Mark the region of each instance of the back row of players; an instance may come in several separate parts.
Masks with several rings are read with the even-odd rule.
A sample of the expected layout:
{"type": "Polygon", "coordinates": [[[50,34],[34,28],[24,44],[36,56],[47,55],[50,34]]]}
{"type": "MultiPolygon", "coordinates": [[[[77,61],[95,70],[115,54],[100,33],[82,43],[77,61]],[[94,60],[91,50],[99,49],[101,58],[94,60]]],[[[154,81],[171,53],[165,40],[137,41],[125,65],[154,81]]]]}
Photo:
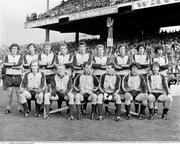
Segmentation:
{"type": "MultiPolygon", "coordinates": [[[[167,119],[167,113],[171,106],[173,101],[168,89],[166,75],[166,70],[168,67],[168,59],[163,54],[163,48],[159,45],[155,48],[156,57],[151,58],[145,53],[146,49],[144,45],[137,46],[138,54],[130,56],[126,54],[126,45],[122,44],[117,47],[119,53],[113,57],[104,56],[104,46],[100,44],[97,47],[97,55],[93,56],[86,52],[86,43],[82,41],[79,45],[79,51],[73,55],[68,52],[67,44],[62,44],[57,55],[52,52],[50,43],[45,43],[44,50],[41,54],[36,54],[36,48],[34,44],[30,44],[27,46],[28,54],[24,56],[19,54],[19,46],[16,44],[12,44],[9,49],[11,53],[4,57],[3,65],[5,69],[4,85],[7,87],[8,93],[8,104],[5,113],[7,114],[11,112],[13,90],[15,89],[18,99],[18,111],[21,111],[21,104],[24,109],[24,115],[27,117],[31,107],[27,105],[27,102],[33,98],[36,100],[35,116],[40,117],[40,108],[43,103],[46,111],[44,118],[48,118],[51,100],[57,100],[59,109],[61,107],[62,101],[66,101],[69,107],[69,119],[74,121],[74,110],[76,105],[78,119],[82,117],[82,114],[86,112],[87,102],[91,100],[92,104],[91,119],[94,119],[96,111],[98,110],[98,119],[103,121],[103,103],[108,104],[109,101],[115,102],[115,106],[116,108],[115,113],[117,121],[121,120],[121,104],[124,100],[127,119],[131,119],[130,111],[131,109],[131,103],[134,99],[135,107],[135,111],[138,112],[138,106],[137,102],[141,102],[138,119],[142,119],[147,105],[149,108],[149,120],[154,118],[153,114],[157,112],[157,105],[156,100],[164,102],[163,108],[162,119],[167,119]],[[82,101],[84,104],[82,109],[81,105],[82,101]]],[[[105,113],[108,114],[108,107],[105,107],[105,113]]]]}

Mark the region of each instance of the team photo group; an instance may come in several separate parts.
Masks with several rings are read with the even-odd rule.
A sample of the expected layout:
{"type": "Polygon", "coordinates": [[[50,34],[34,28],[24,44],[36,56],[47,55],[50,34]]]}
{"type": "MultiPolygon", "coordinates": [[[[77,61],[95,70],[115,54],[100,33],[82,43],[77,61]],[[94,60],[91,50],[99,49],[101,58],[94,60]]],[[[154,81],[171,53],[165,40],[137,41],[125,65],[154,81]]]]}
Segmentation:
{"type": "Polygon", "coordinates": [[[157,113],[162,110],[162,119],[167,120],[168,112],[171,108],[173,101],[168,85],[167,79],[168,59],[163,53],[163,45],[157,45],[153,47],[155,55],[151,56],[147,53],[147,49],[145,45],[140,43],[136,46],[137,53],[131,54],[127,54],[127,44],[118,44],[114,53],[105,54],[106,46],[102,44],[99,44],[94,48],[96,52],[92,53],[87,52],[88,45],[83,41],[81,41],[78,46],[78,50],[73,53],[69,53],[68,46],[65,42],[61,44],[57,51],[57,53],[53,52],[51,44],[48,42],[44,43],[43,48],[43,52],[39,53],[37,51],[37,46],[31,43],[26,47],[27,54],[24,55],[20,54],[20,48],[18,44],[12,44],[9,48],[9,54],[3,57],[2,70],[2,77],[4,90],[7,90],[8,101],[5,110],[5,114],[12,114],[13,91],[17,94],[18,112],[26,118],[30,117],[29,113],[31,113],[31,100],[35,100],[35,117],[47,119],[49,118],[53,119],[53,115],[50,115],[53,101],[57,101],[57,106],[60,110],[63,106],[63,102],[65,102],[68,108],[67,110],[68,120],[80,120],[85,115],[89,115],[90,120],[103,120],[105,115],[110,114],[109,107],[109,103],[114,103],[115,108],[114,113],[114,121],[121,121],[123,113],[121,112],[121,108],[125,110],[125,119],[128,120],[134,119],[131,116],[132,108],[138,116],[139,120],[147,119],[152,120],[157,113]],[[159,101],[163,105],[163,109],[158,109],[158,105],[159,101]],[[87,109],[90,102],[91,113],[88,113],[87,109]]]}

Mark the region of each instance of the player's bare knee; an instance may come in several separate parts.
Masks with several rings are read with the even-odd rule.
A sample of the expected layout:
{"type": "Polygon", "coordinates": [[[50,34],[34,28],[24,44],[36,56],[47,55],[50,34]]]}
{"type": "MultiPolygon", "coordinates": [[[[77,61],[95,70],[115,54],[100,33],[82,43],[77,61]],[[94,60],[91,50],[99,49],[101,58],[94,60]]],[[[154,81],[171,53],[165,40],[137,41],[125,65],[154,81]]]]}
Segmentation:
{"type": "Polygon", "coordinates": [[[154,95],[150,94],[148,96],[148,100],[150,103],[155,101],[155,99],[154,95]]]}
{"type": "Polygon", "coordinates": [[[133,98],[131,94],[130,93],[126,93],[124,97],[125,97],[125,101],[131,101],[133,98]]]}
{"type": "Polygon", "coordinates": [[[121,103],[121,98],[119,94],[116,94],[114,97],[116,104],[121,104],[122,102],[121,103]]]}

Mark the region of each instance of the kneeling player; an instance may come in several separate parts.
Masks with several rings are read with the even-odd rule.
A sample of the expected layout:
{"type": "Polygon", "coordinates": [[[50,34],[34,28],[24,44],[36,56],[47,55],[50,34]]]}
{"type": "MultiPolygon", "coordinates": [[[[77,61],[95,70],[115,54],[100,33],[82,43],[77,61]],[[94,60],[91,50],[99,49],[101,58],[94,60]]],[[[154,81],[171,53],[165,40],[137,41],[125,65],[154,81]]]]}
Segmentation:
{"type": "Polygon", "coordinates": [[[162,101],[160,102],[165,102],[165,105],[163,110],[162,119],[167,119],[167,113],[171,107],[172,105],[173,99],[169,92],[169,91],[165,76],[159,73],[159,66],[160,66],[158,62],[154,62],[152,66],[153,73],[148,75],[147,78],[147,82],[149,94],[149,110],[150,114],[149,119],[153,119],[153,109],[155,100],[162,101]]]}
{"type": "Polygon", "coordinates": [[[77,115],[79,119],[81,116],[81,101],[85,101],[86,104],[88,101],[92,101],[92,110],[91,117],[92,121],[94,119],[94,115],[96,110],[96,106],[97,96],[95,92],[98,90],[99,82],[96,76],[92,75],[91,72],[91,68],[92,68],[90,63],[86,62],[84,64],[84,71],[81,75],[80,73],[75,80],[75,84],[74,89],[78,92],[75,97],[75,101],[77,109],[77,115]]]}
{"type": "Polygon", "coordinates": [[[110,63],[108,65],[107,63],[106,73],[101,76],[100,81],[100,89],[101,93],[98,96],[98,101],[97,99],[99,114],[99,120],[103,120],[102,113],[103,101],[115,101],[116,111],[116,121],[122,120],[121,119],[120,115],[121,107],[121,98],[119,94],[118,93],[120,89],[120,82],[121,82],[120,78],[116,73],[115,75],[114,64],[110,63]]]}
{"type": "Polygon", "coordinates": [[[40,116],[40,107],[43,101],[43,93],[45,85],[45,77],[43,73],[39,72],[38,63],[31,63],[30,68],[30,72],[26,73],[22,82],[21,88],[19,92],[20,93],[19,98],[20,103],[23,105],[24,109],[25,116],[28,116],[27,99],[35,99],[36,101],[35,116],[38,117],[40,116]]]}
{"type": "Polygon", "coordinates": [[[126,119],[129,120],[131,117],[130,113],[131,105],[131,101],[134,100],[138,102],[142,102],[141,105],[140,113],[138,117],[140,119],[142,119],[142,115],[145,113],[145,109],[147,105],[148,96],[146,92],[147,90],[145,81],[143,76],[137,73],[138,69],[138,64],[134,63],[130,65],[130,70],[131,70],[130,74],[127,75],[123,78],[122,83],[122,87],[125,92],[126,92],[124,98],[125,96],[125,106],[127,117],[126,119]]]}
{"type": "Polygon", "coordinates": [[[72,86],[72,81],[71,77],[67,74],[65,72],[65,66],[63,65],[57,67],[57,72],[52,79],[51,84],[51,94],[50,92],[45,94],[45,98],[44,102],[46,111],[46,115],[44,115],[45,120],[47,117],[48,119],[49,113],[50,100],[58,100],[58,103],[62,103],[64,100],[69,101],[69,116],[70,114],[69,120],[74,120],[73,114],[74,106],[74,96],[71,92],[72,86]]]}

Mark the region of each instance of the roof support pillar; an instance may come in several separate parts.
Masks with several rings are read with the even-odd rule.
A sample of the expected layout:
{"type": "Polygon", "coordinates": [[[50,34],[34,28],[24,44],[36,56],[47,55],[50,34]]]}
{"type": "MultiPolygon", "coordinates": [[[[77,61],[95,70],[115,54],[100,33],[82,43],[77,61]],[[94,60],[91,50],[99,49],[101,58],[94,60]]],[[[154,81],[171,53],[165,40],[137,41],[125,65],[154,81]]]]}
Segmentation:
{"type": "Polygon", "coordinates": [[[48,42],[49,42],[50,32],[49,34],[49,29],[47,27],[46,32],[46,36],[45,41],[48,42]]]}
{"type": "Polygon", "coordinates": [[[79,32],[76,32],[75,35],[75,41],[78,46],[79,43],[79,32]]]}
{"type": "Polygon", "coordinates": [[[111,55],[113,47],[113,29],[114,19],[112,17],[108,17],[107,20],[108,36],[107,41],[107,47],[110,47],[109,54],[110,55],[111,55]]]}
{"type": "MultiPolygon", "coordinates": [[[[45,41],[48,42],[49,42],[49,29],[47,27],[45,35],[45,41]]],[[[47,0],[47,13],[49,10],[49,0],[47,0]]]]}

